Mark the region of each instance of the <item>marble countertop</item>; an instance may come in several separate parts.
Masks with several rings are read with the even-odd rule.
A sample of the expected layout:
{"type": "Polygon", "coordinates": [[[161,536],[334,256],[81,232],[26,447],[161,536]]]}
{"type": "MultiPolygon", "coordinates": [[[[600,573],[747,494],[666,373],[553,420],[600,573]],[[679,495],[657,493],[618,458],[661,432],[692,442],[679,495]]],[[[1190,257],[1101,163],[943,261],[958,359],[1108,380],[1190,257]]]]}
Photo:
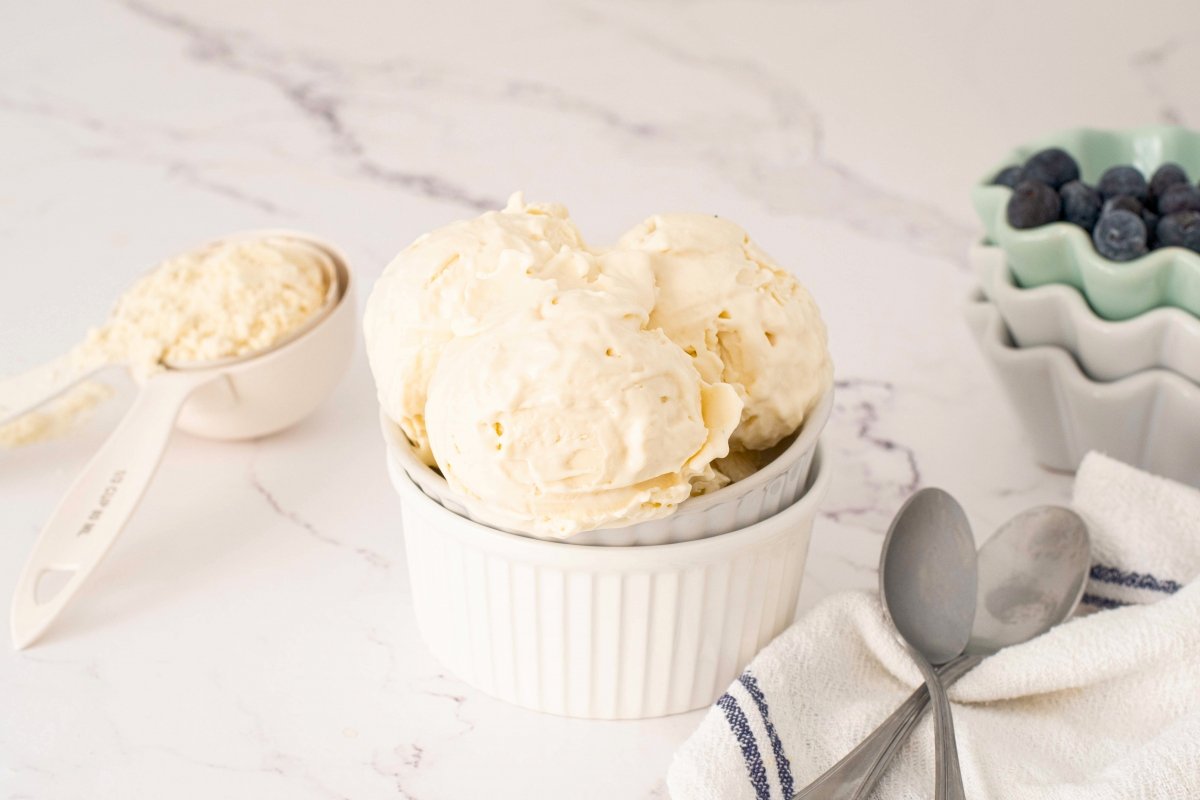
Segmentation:
{"type": "MultiPolygon", "coordinates": [[[[700,210],[733,218],[812,289],[828,320],[838,376],[838,405],[825,437],[836,464],[832,491],[816,526],[800,608],[838,590],[873,586],[880,537],[899,502],[919,485],[940,485],[960,496],[981,536],[1027,505],[1067,498],[1071,479],[1042,471],[967,333],[959,309],[973,283],[964,254],[977,232],[966,187],[1014,143],[1075,124],[1123,127],[1158,121],[1200,125],[1200,102],[1187,84],[1200,65],[1200,19],[1187,1],[1119,18],[1098,12],[1093,2],[894,5],[876,0],[726,3],[691,2],[325,3],[146,0],[82,3],[54,0],[11,7],[0,30],[0,240],[6,288],[0,295],[0,375],[30,367],[71,345],[131,280],[162,258],[224,232],[272,225],[306,229],[341,244],[357,269],[359,301],[392,255],[424,230],[501,204],[511,190],[566,203],[592,241],[603,242],[656,210],[700,210]]],[[[265,440],[228,444],[176,434],[151,490],[116,547],[54,631],[29,651],[0,650],[0,796],[12,798],[560,798],[664,798],[667,762],[703,712],[644,722],[596,723],[536,715],[482,696],[443,671],[421,644],[412,618],[397,499],[385,475],[371,379],[360,347],[333,399],[297,428],[265,440]]],[[[118,382],[119,395],[70,437],[0,454],[0,600],[6,601],[42,521],[130,401],[130,385],[118,382]]]]}

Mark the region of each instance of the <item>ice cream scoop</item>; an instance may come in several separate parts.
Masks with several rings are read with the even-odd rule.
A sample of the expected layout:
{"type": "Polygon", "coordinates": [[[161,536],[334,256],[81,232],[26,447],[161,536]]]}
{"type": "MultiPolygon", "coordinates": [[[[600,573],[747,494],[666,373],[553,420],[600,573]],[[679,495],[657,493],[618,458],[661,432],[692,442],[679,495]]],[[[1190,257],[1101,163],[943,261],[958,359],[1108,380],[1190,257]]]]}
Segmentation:
{"type": "Polygon", "coordinates": [[[692,480],[712,477],[711,461],[727,454],[729,435],[740,420],[741,402],[732,386],[702,381],[690,358],[657,329],[643,329],[637,308],[576,289],[552,295],[540,305],[489,330],[486,335],[459,339],[446,347],[431,382],[426,422],[431,448],[448,483],[472,505],[472,516],[499,527],[559,538],[595,528],[619,527],[666,515],[692,494],[692,480]]]}
{"type": "Polygon", "coordinates": [[[737,225],[701,215],[666,215],[650,218],[611,248],[589,248],[562,206],[526,204],[518,192],[503,210],[440,228],[417,239],[389,265],[371,293],[364,322],[368,354],[384,415],[399,427],[424,466],[440,468],[459,508],[469,504],[471,517],[495,526],[543,537],[563,537],[594,529],[623,527],[669,514],[688,495],[711,494],[771,463],[829,390],[833,379],[824,326],[813,300],[795,278],[771,262],[737,225]],[[647,376],[673,387],[656,394],[647,376]],[[731,424],[727,414],[736,407],[740,416],[731,424]]]}
{"type": "Polygon", "coordinates": [[[654,301],[653,277],[645,265],[645,256],[637,253],[595,253],[586,248],[580,233],[562,206],[555,204],[527,204],[517,192],[502,211],[488,212],[474,219],[452,223],[420,237],[391,261],[374,287],[365,309],[364,328],[368,355],[383,410],[415,444],[426,463],[434,464],[426,432],[426,408],[430,381],[445,348],[458,338],[475,335],[501,320],[539,305],[559,291],[584,288],[614,296],[633,308],[631,313],[647,316],[654,301]]]}
{"type": "Polygon", "coordinates": [[[168,366],[140,376],[141,389],[131,408],[67,492],[39,536],[18,580],[11,613],[11,634],[15,648],[25,648],[44,633],[110,549],[150,483],[174,426],[213,438],[247,438],[265,435],[289,426],[311,413],[328,395],[344,371],[353,346],[355,314],[350,273],[344,258],[332,246],[300,234],[273,231],[242,234],[222,241],[244,241],[270,236],[294,237],[328,254],[330,293],[321,310],[267,348],[241,356],[168,366]]]}
{"type": "Polygon", "coordinates": [[[742,419],[730,442],[735,449],[758,450],[769,448],[796,431],[833,381],[825,326],[814,300],[798,280],[773,262],[737,224],[707,214],[664,214],[651,217],[621,237],[619,247],[649,255],[658,292],[649,325],[658,328],[693,358],[697,369],[705,381],[731,383],[743,400],[742,419]]]}

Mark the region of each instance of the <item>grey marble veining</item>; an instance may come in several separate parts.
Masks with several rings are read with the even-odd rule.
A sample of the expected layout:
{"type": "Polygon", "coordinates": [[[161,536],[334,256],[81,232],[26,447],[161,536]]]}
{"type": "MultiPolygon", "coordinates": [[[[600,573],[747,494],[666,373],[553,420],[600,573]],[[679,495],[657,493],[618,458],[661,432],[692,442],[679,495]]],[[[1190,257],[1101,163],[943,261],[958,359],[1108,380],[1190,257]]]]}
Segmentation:
{"type": "MultiPolygon", "coordinates": [[[[244,227],[285,226],[311,230],[343,245],[355,266],[360,302],[391,255],[426,229],[500,205],[511,190],[567,203],[590,240],[602,243],[657,210],[701,210],[732,217],[809,286],[824,310],[838,373],[838,402],[825,436],[835,476],[812,542],[801,611],[840,589],[873,587],[880,538],[896,508],[915,487],[940,484],[962,498],[980,538],[1024,506],[1067,498],[1071,479],[1041,470],[959,319],[971,283],[965,248],[978,234],[966,187],[1016,142],[1071,125],[1196,124],[1200,20],[1182,0],[1114,22],[1085,2],[891,5],[880,0],[719,2],[399,3],[369,0],[342,4],[55,0],[12,8],[0,30],[0,233],[8,291],[0,293],[0,375],[58,354],[103,316],[111,299],[156,261],[196,242],[244,227]]],[[[444,798],[665,798],[665,766],[699,714],[634,723],[581,722],[531,714],[484,697],[445,673],[423,648],[411,612],[397,501],[387,482],[370,377],[361,350],[330,403],[294,430],[253,443],[227,444],[177,435],[138,516],[62,623],[40,646],[18,655],[0,647],[0,788],[5,797],[444,798]]],[[[72,437],[0,455],[0,588],[10,590],[43,519],[131,398],[129,386],[72,437]]]]}

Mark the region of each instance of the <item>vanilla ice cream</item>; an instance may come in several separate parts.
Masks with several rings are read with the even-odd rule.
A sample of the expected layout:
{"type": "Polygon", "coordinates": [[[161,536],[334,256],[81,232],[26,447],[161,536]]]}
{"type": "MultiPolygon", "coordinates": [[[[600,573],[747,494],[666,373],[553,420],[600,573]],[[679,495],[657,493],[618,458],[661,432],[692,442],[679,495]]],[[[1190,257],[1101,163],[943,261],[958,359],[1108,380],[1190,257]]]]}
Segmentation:
{"type": "Polygon", "coordinates": [[[703,382],[688,356],[657,329],[648,329],[625,305],[586,291],[553,293],[539,305],[513,316],[481,335],[459,338],[446,347],[430,382],[426,419],[430,446],[449,485],[472,504],[472,515],[501,527],[559,537],[594,528],[617,527],[664,516],[692,494],[692,480],[713,480],[712,460],[727,455],[729,436],[740,420],[741,402],[732,386],[703,382]]]}
{"type": "Polygon", "coordinates": [[[458,338],[477,334],[509,316],[537,306],[564,289],[585,289],[617,298],[644,321],[654,303],[654,286],[645,254],[634,252],[595,253],[586,247],[580,233],[560,204],[526,204],[520,192],[512,196],[504,210],[444,226],[417,239],[390,263],[374,287],[366,307],[364,327],[368,356],[384,412],[402,428],[427,464],[435,464],[426,433],[427,396],[430,380],[446,346],[458,338]]]}
{"type": "Polygon", "coordinates": [[[658,327],[691,357],[705,381],[731,383],[743,400],[742,421],[732,435],[732,448],[758,451],[770,448],[802,427],[805,417],[832,383],[832,367],[827,348],[826,330],[817,307],[807,290],[752,242],[744,230],[732,222],[703,214],[669,214],[653,216],[621,237],[619,247],[650,254],[658,296],[650,318],[650,327],[658,327]]]}
{"type": "Polygon", "coordinates": [[[120,297],[107,322],[90,332],[80,351],[80,357],[88,361],[127,363],[137,374],[147,375],[169,364],[176,365],[211,361],[250,354],[271,347],[323,309],[332,277],[332,263],[326,253],[300,240],[277,237],[260,239],[228,241],[166,261],[136,283],[120,297]]]}
{"type": "Polygon", "coordinates": [[[624,236],[615,248],[590,249],[562,206],[527,204],[518,192],[503,210],[438,229],[417,239],[388,265],[368,300],[364,324],[368,355],[384,413],[402,429],[425,464],[437,467],[473,517],[510,530],[557,538],[592,529],[620,527],[667,515],[691,495],[711,492],[753,473],[776,455],[830,385],[832,374],[823,322],[807,290],[760,251],[737,225],[701,215],[666,215],[651,218],[624,236]]]}

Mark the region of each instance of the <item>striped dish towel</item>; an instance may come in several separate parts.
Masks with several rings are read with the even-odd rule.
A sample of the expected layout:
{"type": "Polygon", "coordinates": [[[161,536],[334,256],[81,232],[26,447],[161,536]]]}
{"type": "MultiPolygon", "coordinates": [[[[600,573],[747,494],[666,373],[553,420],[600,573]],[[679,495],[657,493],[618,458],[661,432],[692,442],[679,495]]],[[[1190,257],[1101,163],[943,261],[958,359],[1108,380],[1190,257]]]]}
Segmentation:
{"type": "MultiPolygon", "coordinates": [[[[1035,800],[1200,799],[1200,619],[1200,531],[1200,491],[1151,476],[1095,453],[1085,459],[1077,475],[1074,507],[1089,523],[1095,559],[1083,614],[1043,636],[990,657],[950,690],[967,797],[1035,800]]],[[[828,598],[761,652],[707,714],[700,727],[677,753],[667,778],[674,800],[787,800],[857,744],[920,684],[919,673],[895,638],[873,594],[852,591],[828,598]]],[[[892,765],[875,795],[880,800],[932,797],[933,752],[928,714],[892,765]]]]}
{"type": "Polygon", "coordinates": [[[1078,471],[1074,491],[1074,508],[1087,522],[1091,536],[1094,562],[1083,602],[1098,609],[1153,602],[1178,591],[1185,582],[1200,573],[1200,493],[1094,452],[1086,456],[1078,471]]]}

